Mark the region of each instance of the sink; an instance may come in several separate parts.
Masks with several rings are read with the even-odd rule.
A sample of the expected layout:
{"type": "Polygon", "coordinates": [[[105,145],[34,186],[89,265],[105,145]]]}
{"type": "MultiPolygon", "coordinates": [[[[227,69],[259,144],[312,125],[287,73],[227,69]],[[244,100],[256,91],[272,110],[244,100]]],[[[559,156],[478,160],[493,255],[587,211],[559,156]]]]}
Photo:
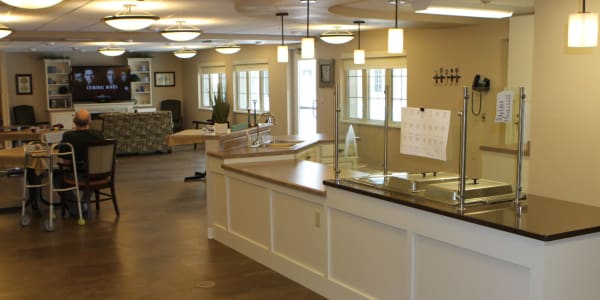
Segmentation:
{"type": "Polygon", "coordinates": [[[276,141],[271,143],[265,144],[266,147],[271,148],[292,148],[297,145],[303,142],[301,141],[288,142],[280,141],[276,141]]]}

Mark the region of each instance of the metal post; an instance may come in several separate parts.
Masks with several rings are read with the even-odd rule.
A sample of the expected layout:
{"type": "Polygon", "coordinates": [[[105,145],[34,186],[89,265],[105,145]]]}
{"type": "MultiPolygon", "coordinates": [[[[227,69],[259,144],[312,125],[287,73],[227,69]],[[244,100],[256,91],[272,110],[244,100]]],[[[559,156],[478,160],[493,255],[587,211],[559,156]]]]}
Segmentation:
{"type": "Polygon", "coordinates": [[[525,108],[525,99],[526,97],[524,87],[520,87],[519,93],[520,95],[519,129],[518,142],[517,165],[516,181],[515,194],[515,208],[516,214],[521,215],[521,208],[519,202],[522,196],[522,166],[523,152],[524,132],[524,128],[525,114],[524,116],[525,108]]]}
{"type": "Polygon", "coordinates": [[[388,175],[388,139],[389,119],[389,104],[391,96],[391,93],[389,93],[389,88],[390,87],[386,86],[385,91],[385,104],[384,131],[384,149],[383,174],[384,176],[388,175]]]}
{"type": "Polygon", "coordinates": [[[466,173],[466,164],[467,128],[468,106],[469,96],[468,91],[468,87],[463,87],[463,109],[460,115],[462,119],[460,135],[461,141],[460,149],[459,172],[460,179],[459,184],[459,195],[458,193],[459,201],[459,209],[461,212],[465,209],[464,205],[465,199],[466,173]]]}
{"type": "Polygon", "coordinates": [[[341,111],[339,104],[338,89],[338,85],[334,85],[334,96],[335,114],[334,137],[334,141],[335,145],[334,150],[334,161],[335,181],[339,181],[340,170],[339,165],[339,115],[341,111]]]}

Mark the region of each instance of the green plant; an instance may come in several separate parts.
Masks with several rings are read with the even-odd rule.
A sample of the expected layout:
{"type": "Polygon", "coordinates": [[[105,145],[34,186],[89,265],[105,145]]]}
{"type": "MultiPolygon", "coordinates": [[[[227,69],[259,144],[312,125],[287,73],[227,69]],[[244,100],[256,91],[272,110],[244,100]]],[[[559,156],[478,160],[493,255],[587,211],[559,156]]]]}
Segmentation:
{"type": "Polygon", "coordinates": [[[228,117],[230,109],[230,104],[226,100],[220,88],[218,88],[218,93],[213,96],[212,107],[213,108],[211,120],[215,123],[225,123],[228,121],[228,117]]]}

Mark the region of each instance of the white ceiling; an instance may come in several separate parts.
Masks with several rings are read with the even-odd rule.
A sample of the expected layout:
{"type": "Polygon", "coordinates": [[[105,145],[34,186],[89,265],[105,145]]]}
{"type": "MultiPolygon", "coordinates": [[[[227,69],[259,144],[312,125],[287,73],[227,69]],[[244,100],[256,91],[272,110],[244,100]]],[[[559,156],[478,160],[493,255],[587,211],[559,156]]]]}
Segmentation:
{"type": "MultiPolygon", "coordinates": [[[[171,51],[185,47],[196,49],[208,48],[230,43],[245,44],[276,44],[281,42],[281,19],[274,14],[278,12],[289,12],[283,21],[287,42],[296,42],[306,34],[306,5],[297,0],[144,0],[140,1],[106,0],[65,0],[54,7],[37,10],[19,9],[0,3],[0,23],[12,28],[16,32],[0,41],[0,51],[16,52],[29,51],[47,52],[92,51],[110,44],[119,45],[133,52],[171,51]],[[134,12],[147,12],[159,16],[160,20],[148,29],[137,32],[123,32],[112,28],[102,22],[101,18],[123,10],[123,4],[135,3],[134,12]],[[171,42],[162,37],[157,31],[174,25],[177,20],[184,20],[189,25],[194,25],[205,32],[200,37],[190,42],[171,42]]],[[[394,27],[394,5],[385,0],[319,0],[310,6],[310,35],[317,35],[338,26],[346,30],[355,31],[354,19],[367,21],[360,30],[394,27]]],[[[493,0],[487,4],[482,4],[480,0],[406,0],[399,7],[399,27],[442,27],[476,23],[486,21],[482,19],[414,14],[414,7],[429,3],[439,5],[470,7],[483,7],[511,10],[516,14],[533,14],[534,0],[493,0]]]]}

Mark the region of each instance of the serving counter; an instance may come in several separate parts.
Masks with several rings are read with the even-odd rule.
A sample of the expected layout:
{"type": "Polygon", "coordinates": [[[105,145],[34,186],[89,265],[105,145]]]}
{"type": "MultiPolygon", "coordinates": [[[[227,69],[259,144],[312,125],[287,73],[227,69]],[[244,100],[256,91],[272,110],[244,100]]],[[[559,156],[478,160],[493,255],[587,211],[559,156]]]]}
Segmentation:
{"type": "MultiPolygon", "coordinates": [[[[515,215],[512,202],[467,208],[463,213],[453,207],[407,194],[401,195],[342,180],[334,180],[333,169],[315,162],[298,160],[291,151],[302,152],[319,143],[318,138],[315,143],[292,149],[278,151],[244,147],[207,153],[208,238],[213,238],[331,299],[531,299],[598,299],[600,287],[594,280],[600,276],[600,260],[595,259],[600,250],[600,208],[529,195],[522,215],[515,215]]],[[[341,178],[361,175],[345,170],[341,178]]]]}

